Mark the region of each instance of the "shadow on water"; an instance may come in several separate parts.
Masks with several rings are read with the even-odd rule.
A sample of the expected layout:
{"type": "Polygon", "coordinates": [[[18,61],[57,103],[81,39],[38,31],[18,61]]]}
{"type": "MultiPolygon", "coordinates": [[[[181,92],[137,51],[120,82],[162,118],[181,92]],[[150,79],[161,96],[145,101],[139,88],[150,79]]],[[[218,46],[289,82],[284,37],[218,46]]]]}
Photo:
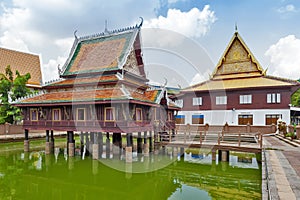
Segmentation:
{"type": "Polygon", "coordinates": [[[172,200],[179,199],[261,199],[261,172],[260,167],[239,167],[233,162],[213,162],[209,161],[209,155],[197,157],[190,154],[186,154],[184,159],[176,158],[174,162],[163,168],[149,172],[141,173],[132,173],[136,167],[150,167],[159,160],[171,159],[169,155],[157,155],[151,154],[146,157],[142,157],[130,164],[121,159],[107,159],[106,162],[111,162],[118,163],[125,171],[117,170],[109,167],[100,160],[93,160],[89,157],[82,158],[81,156],[67,157],[64,149],[56,149],[55,155],[45,155],[43,151],[36,151],[26,154],[20,151],[15,151],[10,153],[0,154],[0,199],[113,199],[168,199],[172,200]]]}

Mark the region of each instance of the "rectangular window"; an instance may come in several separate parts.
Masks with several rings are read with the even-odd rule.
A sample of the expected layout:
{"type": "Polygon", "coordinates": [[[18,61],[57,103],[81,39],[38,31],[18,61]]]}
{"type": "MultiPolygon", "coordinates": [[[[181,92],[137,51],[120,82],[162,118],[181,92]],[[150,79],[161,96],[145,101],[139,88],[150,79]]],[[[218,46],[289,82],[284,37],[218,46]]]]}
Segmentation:
{"type": "Polygon", "coordinates": [[[240,104],[251,104],[252,102],[252,95],[240,95],[240,104]]]}
{"type": "Polygon", "coordinates": [[[84,121],[85,119],[85,108],[77,108],[77,112],[76,119],[79,121],[84,121]]]}
{"type": "Polygon", "coordinates": [[[193,99],[193,106],[202,105],[202,97],[196,97],[194,98],[193,99]]]}
{"type": "Polygon", "coordinates": [[[238,115],[238,125],[247,125],[249,123],[251,125],[253,125],[253,115],[238,115]]]}
{"type": "Polygon", "coordinates": [[[279,93],[270,93],[272,94],[267,94],[267,103],[281,103],[281,94],[279,93]]]}
{"type": "Polygon", "coordinates": [[[277,120],[280,118],[282,118],[282,115],[280,114],[266,114],[265,118],[266,116],[266,125],[270,125],[275,124],[276,125],[277,124],[277,120]]]}
{"type": "Polygon", "coordinates": [[[136,108],[136,121],[142,121],[143,120],[142,115],[142,109],[140,108],[136,108]]]}
{"type": "Polygon", "coordinates": [[[57,109],[52,109],[52,120],[55,121],[60,121],[61,119],[61,113],[59,108],[55,108],[57,109]]]}
{"type": "Polygon", "coordinates": [[[185,124],[185,115],[179,115],[175,116],[175,123],[178,124],[185,124]]]}
{"type": "Polygon", "coordinates": [[[35,108],[31,109],[30,110],[30,117],[31,121],[38,121],[38,110],[35,108]]]}
{"type": "Polygon", "coordinates": [[[115,121],[115,109],[112,107],[109,107],[105,108],[105,121],[115,121]]]}
{"type": "Polygon", "coordinates": [[[217,96],[216,99],[216,105],[226,105],[227,103],[227,96],[217,96]]]}
{"type": "Polygon", "coordinates": [[[192,124],[204,124],[204,115],[194,114],[196,115],[192,115],[192,124]]]}

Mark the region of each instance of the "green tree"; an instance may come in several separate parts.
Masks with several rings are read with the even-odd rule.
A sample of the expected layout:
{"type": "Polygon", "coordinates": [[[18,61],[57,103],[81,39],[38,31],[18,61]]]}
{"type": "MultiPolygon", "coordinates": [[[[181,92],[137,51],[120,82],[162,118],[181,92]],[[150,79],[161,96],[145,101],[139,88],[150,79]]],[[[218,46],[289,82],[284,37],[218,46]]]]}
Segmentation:
{"type": "Polygon", "coordinates": [[[298,89],[292,96],[291,100],[291,104],[294,106],[300,106],[300,89],[298,89]]]}
{"type": "Polygon", "coordinates": [[[11,123],[11,124],[17,121],[21,120],[21,110],[18,108],[10,104],[10,100],[13,101],[17,99],[18,98],[26,96],[31,93],[30,89],[26,87],[26,83],[31,77],[29,73],[22,75],[16,70],[16,74],[15,72],[16,77],[14,79],[13,73],[10,67],[10,65],[8,65],[5,70],[5,74],[0,73],[0,98],[1,102],[0,113],[0,124],[6,123],[11,123]]]}

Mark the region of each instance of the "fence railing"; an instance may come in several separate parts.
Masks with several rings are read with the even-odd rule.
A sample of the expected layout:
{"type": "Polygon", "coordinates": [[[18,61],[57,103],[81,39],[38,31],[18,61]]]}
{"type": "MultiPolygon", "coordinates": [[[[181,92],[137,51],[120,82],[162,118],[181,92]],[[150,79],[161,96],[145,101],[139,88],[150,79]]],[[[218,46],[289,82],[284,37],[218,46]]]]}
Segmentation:
{"type": "Polygon", "coordinates": [[[192,143],[195,144],[203,144],[228,145],[232,145],[240,147],[240,146],[245,145],[258,145],[259,148],[262,148],[263,140],[262,133],[259,132],[251,133],[240,132],[236,133],[221,131],[192,131],[188,130],[190,131],[176,132],[175,133],[175,134],[164,132],[159,134],[160,141],[165,142],[174,142],[186,144],[192,143]]]}

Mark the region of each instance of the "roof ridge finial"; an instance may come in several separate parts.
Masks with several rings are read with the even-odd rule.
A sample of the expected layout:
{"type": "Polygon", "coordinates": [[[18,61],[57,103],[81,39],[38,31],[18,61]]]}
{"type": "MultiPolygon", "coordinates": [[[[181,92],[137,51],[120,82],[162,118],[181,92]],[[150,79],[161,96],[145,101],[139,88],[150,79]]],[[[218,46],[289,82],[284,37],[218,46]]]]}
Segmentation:
{"type": "Polygon", "coordinates": [[[238,33],[237,21],[236,23],[235,21],[235,33],[238,33]]]}
{"type": "Polygon", "coordinates": [[[108,33],[107,25],[108,23],[106,19],[105,21],[105,28],[104,32],[107,33],[108,33]]]}

